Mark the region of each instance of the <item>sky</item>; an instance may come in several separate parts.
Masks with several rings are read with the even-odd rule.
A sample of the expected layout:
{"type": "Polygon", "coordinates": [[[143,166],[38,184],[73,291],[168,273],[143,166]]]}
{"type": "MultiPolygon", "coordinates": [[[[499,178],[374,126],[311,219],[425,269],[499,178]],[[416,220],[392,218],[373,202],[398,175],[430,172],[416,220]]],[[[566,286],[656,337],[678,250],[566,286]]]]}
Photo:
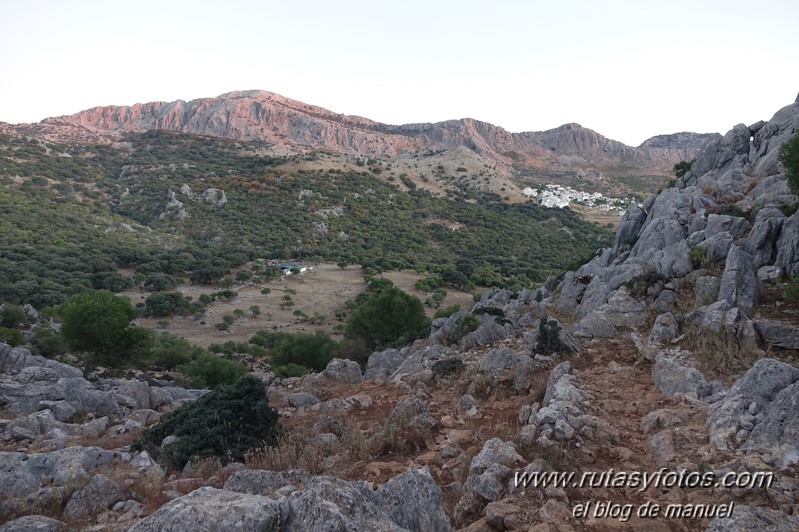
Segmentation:
{"type": "Polygon", "coordinates": [[[488,122],[514,132],[547,130],[572,121],[630,145],[637,145],[653,135],[685,131],[724,133],[736,124],[768,120],[778,109],[793,102],[799,90],[799,3],[795,0],[661,0],[435,1],[404,0],[400,2],[334,0],[273,1],[161,1],[0,0],[0,122],[33,122],[102,105],[128,105],[153,101],[191,100],[237,90],[263,89],[338,112],[392,124],[431,122],[468,117],[488,122]]]}

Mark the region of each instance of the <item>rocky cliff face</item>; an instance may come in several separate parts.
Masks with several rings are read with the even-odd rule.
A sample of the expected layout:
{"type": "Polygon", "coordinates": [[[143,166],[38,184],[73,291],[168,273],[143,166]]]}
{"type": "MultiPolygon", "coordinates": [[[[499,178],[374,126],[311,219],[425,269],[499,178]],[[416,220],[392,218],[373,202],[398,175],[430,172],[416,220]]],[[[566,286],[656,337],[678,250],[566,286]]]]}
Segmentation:
{"type": "Polygon", "coordinates": [[[73,115],[51,118],[34,125],[6,126],[0,130],[12,130],[62,142],[66,140],[89,142],[111,141],[121,133],[161,129],[249,140],[260,140],[288,148],[317,149],[362,156],[391,157],[430,150],[439,150],[464,146],[475,151],[488,161],[504,166],[562,169],[587,166],[602,170],[615,169],[645,175],[670,174],[673,164],[693,157],[708,135],[684,133],[651,139],[638,147],[630,147],[576,124],[568,124],[552,130],[539,132],[511,133],[497,126],[472,119],[453,120],[437,123],[387,125],[359,117],[340,114],[265,91],[240,91],[191,101],[155,102],[130,106],[110,106],[93,108],[73,115]]]}

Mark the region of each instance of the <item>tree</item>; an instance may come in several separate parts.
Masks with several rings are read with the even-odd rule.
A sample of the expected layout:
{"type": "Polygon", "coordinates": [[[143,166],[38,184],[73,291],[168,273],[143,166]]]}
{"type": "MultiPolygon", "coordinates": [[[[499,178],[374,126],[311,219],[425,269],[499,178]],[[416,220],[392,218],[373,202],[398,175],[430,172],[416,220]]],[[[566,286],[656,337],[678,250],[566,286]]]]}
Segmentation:
{"type": "Polygon", "coordinates": [[[218,456],[222,462],[243,461],[247,451],[269,445],[274,445],[280,430],[277,412],[269,406],[264,386],[256,377],[244,376],[231,385],[223,385],[195,401],[183,405],[163,417],[159,423],[144,432],[131,446],[134,451],[147,450],[157,458],[163,453],[171,466],[180,469],[192,458],[218,456]],[[160,442],[170,434],[178,436],[178,441],[161,449],[160,442]]]}
{"type": "Polygon", "coordinates": [[[794,193],[799,195],[799,134],[796,134],[781,145],[778,152],[778,159],[784,168],[789,186],[794,193]]]}
{"type": "Polygon", "coordinates": [[[109,291],[101,290],[75,295],[66,300],[57,310],[63,321],[61,332],[71,350],[84,352],[94,355],[96,362],[112,365],[118,365],[131,355],[137,349],[146,344],[150,336],[147,330],[130,327],[131,320],[136,316],[136,312],[128,298],[117,296],[109,291]]]}
{"type": "Polygon", "coordinates": [[[346,338],[362,338],[368,348],[373,350],[400,346],[413,340],[425,332],[430,327],[430,321],[425,315],[421,301],[397,288],[392,286],[371,295],[355,312],[348,321],[345,332],[346,338]]]}
{"type": "Polygon", "coordinates": [[[681,161],[673,166],[673,170],[675,173],[675,177],[679,178],[683,177],[691,168],[693,161],[681,161]]]}

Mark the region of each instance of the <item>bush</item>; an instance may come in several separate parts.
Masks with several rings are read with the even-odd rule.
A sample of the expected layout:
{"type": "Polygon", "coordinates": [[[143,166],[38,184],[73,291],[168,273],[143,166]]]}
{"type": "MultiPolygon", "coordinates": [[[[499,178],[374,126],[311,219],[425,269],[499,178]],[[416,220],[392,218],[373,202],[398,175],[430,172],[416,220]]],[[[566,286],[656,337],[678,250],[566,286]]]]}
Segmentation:
{"type": "Polygon", "coordinates": [[[247,372],[247,366],[237,361],[219,357],[207,352],[203,352],[192,362],[181,368],[184,373],[190,377],[192,386],[200,388],[215,388],[218,386],[233,383],[247,372]]]}
{"type": "Polygon", "coordinates": [[[34,332],[33,343],[39,350],[42,355],[50,358],[62,355],[68,351],[67,343],[61,335],[53,332],[47,328],[37,328],[34,332]]]}
{"type": "Polygon", "coordinates": [[[263,383],[251,376],[244,376],[231,385],[222,386],[193,402],[185,404],[163,417],[159,423],[144,432],[132,445],[132,451],[146,450],[155,457],[159,457],[162,453],[172,467],[180,469],[190,460],[205,457],[217,457],[224,463],[244,460],[245,453],[258,447],[274,445],[280,430],[277,413],[269,406],[263,383]],[[169,435],[178,436],[178,441],[161,450],[160,442],[169,435]]]}
{"type": "Polygon", "coordinates": [[[333,353],[336,343],[325,333],[319,331],[313,334],[306,333],[286,334],[274,343],[271,350],[271,361],[273,366],[281,366],[289,364],[298,364],[317,371],[322,371],[333,357],[333,353]]]}
{"type": "Polygon", "coordinates": [[[799,275],[797,275],[792,277],[787,285],[784,295],[785,300],[792,300],[795,302],[799,303],[799,275]]]}
{"type": "Polygon", "coordinates": [[[799,194],[799,134],[796,134],[780,146],[778,153],[778,159],[784,168],[786,173],[787,181],[794,194],[799,194]]]}
{"type": "Polygon", "coordinates": [[[202,348],[191,345],[187,340],[180,338],[168,333],[162,333],[156,337],[154,346],[150,355],[151,364],[158,367],[168,370],[190,363],[193,359],[198,357],[203,352],[202,348]]]}
{"type": "Polygon", "coordinates": [[[430,326],[430,321],[425,315],[421,301],[417,298],[406,293],[395,287],[391,286],[369,296],[366,300],[349,319],[345,332],[346,338],[362,338],[367,348],[374,351],[407,344],[428,331],[430,326]]]}
{"type": "Polygon", "coordinates": [[[89,363],[100,363],[112,366],[118,366],[132,360],[138,350],[146,346],[152,338],[152,334],[147,330],[130,327],[130,322],[137,315],[129,299],[117,296],[108,291],[99,291],[75,295],[66,300],[58,309],[63,321],[61,333],[70,349],[88,353],[93,356],[89,363]]]}
{"type": "Polygon", "coordinates": [[[170,316],[187,312],[191,307],[190,302],[179,292],[157,292],[148,296],[145,300],[145,314],[149,316],[158,317],[170,316]]]}
{"type": "Polygon", "coordinates": [[[25,344],[26,342],[24,337],[20,331],[18,330],[5,327],[0,327],[0,341],[14,347],[25,344]]]}
{"type": "MultiPolygon", "coordinates": [[[[628,289],[630,295],[638,299],[642,299],[647,296],[649,288],[660,282],[666,282],[666,277],[659,273],[655,272],[648,272],[648,273],[637,276],[624,284],[628,289]]],[[[704,258],[704,253],[702,253],[702,257],[704,258]]],[[[701,251],[701,247],[697,249],[701,251]]]]}
{"type": "Polygon", "coordinates": [[[453,375],[456,376],[461,374],[465,368],[465,366],[462,360],[455,358],[446,359],[440,360],[434,363],[431,369],[435,376],[444,377],[453,375]]]}
{"type": "Polygon", "coordinates": [[[448,344],[457,344],[463,337],[477,329],[479,326],[479,320],[472,315],[466,315],[457,319],[454,325],[454,327],[448,338],[448,344]]]}
{"type": "Polygon", "coordinates": [[[694,246],[689,253],[689,259],[692,263],[692,267],[695,269],[701,268],[707,265],[707,258],[704,249],[698,246],[694,246]]]}
{"type": "Polygon", "coordinates": [[[457,312],[460,311],[460,304],[456,304],[445,308],[437,310],[434,315],[433,319],[444,318],[448,317],[457,312]]]}
{"type": "Polygon", "coordinates": [[[282,378],[297,377],[301,377],[309,372],[308,368],[302,365],[291,363],[289,364],[273,367],[273,370],[276,376],[282,378]]]}
{"type": "Polygon", "coordinates": [[[19,306],[11,304],[5,304],[3,309],[0,313],[0,327],[10,328],[15,329],[28,323],[28,317],[24,311],[19,306]]]}
{"type": "Polygon", "coordinates": [[[539,335],[537,344],[534,353],[548,356],[565,352],[566,348],[560,340],[560,336],[561,328],[557,321],[546,318],[541,320],[539,327],[539,335]]]}

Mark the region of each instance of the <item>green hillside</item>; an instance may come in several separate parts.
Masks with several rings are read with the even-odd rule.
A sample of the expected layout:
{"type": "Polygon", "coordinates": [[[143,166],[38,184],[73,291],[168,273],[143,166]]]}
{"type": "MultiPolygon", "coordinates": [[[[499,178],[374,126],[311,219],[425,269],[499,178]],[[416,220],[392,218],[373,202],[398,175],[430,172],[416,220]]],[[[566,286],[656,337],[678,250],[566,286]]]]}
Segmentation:
{"type": "Polygon", "coordinates": [[[478,285],[511,286],[529,285],[587,258],[609,242],[610,232],[582,220],[572,211],[528,205],[505,205],[490,197],[463,196],[455,199],[436,198],[419,190],[403,191],[368,172],[302,170],[303,155],[284,158],[270,156],[266,145],[211,137],[157,131],[130,136],[114,146],[63,146],[0,135],[0,300],[51,305],[74,293],[91,288],[123,289],[128,280],[117,275],[116,267],[131,267],[143,276],[162,275],[180,278],[194,273],[194,281],[215,282],[232,268],[256,258],[330,261],[380,269],[412,268],[433,272],[459,270],[478,285]]]}

